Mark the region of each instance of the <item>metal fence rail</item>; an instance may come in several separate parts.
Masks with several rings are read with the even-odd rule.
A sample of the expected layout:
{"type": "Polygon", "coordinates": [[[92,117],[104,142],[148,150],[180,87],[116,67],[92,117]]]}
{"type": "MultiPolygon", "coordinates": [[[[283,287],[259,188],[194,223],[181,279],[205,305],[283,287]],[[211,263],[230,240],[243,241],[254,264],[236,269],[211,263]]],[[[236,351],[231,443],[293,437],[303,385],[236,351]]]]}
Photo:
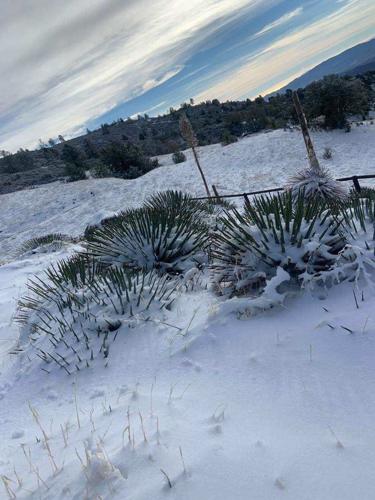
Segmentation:
{"type": "MultiPolygon", "coordinates": [[[[201,200],[219,199],[226,198],[237,198],[242,197],[248,200],[248,197],[253,195],[264,194],[275,192],[283,191],[285,189],[283,187],[279,187],[275,188],[261,190],[249,192],[240,193],[224,195],[219,195],[215,186],[212,186],[215,196],[210,196],[196,197],[192,199],[196,201],[201,200]]],[[[353,183],[353,187],[357,192],[361,192],[361,186],[359,180],[362,179],[375,179],[375,174],[368,174],[366,175],[356,175],[348,177],[342,177],[335,180],[337,181],[344,182],[349,181],[353,183]]]]}

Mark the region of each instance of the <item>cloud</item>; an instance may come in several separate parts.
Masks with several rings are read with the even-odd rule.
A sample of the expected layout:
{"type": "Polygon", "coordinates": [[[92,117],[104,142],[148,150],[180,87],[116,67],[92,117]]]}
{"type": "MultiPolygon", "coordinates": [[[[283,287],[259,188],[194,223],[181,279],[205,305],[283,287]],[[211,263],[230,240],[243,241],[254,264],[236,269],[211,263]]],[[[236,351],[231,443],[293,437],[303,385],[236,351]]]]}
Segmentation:
{"type": "Polygon", "coordinates": [[[43,0],[24,2],[12,0],[2,0],[2,14],[0,18],[0,46],[2,50],[2,77],[0,81],[0,149],[14,150],[20,147],[33,147],[39,138],[55,137],[61,133],[69,137],[82,131],[86,123],[98,118],[120,104],[134,99],[172,79],[174,87],[170,97],[163,95],[160,100],[168,101],[165,107],[173,105],[172,100],[180,102],[186,98],[177,92],[183,88],[198,101],[213,98],[228,99],[268,92],[302,73],[323,59],[364,39],[365,31],[370,29],[375,13],[375,6],[372,0],[349,0],[338,4],[335,14],[293,30],[286,24],[297,18],[303,20],[307,10],[300,7],[267,24],[254,35],[257,39],[268,33],[278,33],[277,28],[285,25],[290,31],[262,48],[245,56],[237,49],[225,60],[214,66],[209,59],[200,58],[197,66],[191,66],[188,74],[182,73],[192,55],[213,47],[218,35],[224,32],[237,21],[254,17],[266,12],[273,6],[281,4],[281,0],[153,0],[43,0]]]}
{"type": "Polygon", "coordinates": [[[204,91],[193,97],[197,101],[208,100],[214,96],[223,100],[230,98],[254,97],[260,93],[265,95],[276,90],[302,74],[323,60],[369,38],[373,30],[373,20],[375,16],[375,5],[372,0],[349,0],[346,4],[342,4],[335,12],[319,20],[301,27],[292,31],[269,44],[265,48],[249,58],[244,58],[235,72],[231,69],[217,76],[217,81],[204,91]]]}
{"type": "Polygon", "coordinates": [[[286,24],[294,18],[302,14],[303,11],[303,7],[299,7],[294,10],[282,16],[278,19],[271,23],[267,25],[254,35],[250,38],[253,39],[258,38],[258,37],[270,32],[271,31],[285,24],[286,24]]]}
{"type": "Polygon", "coordinates": [[[149,80],[146,81],[142,86],[142,90],[145,92],[157,86],[162,84],[177,75],[183,68],[183,66],[179,66],[169,71],[163,75],[158,79],[153,78],[149,80]]]}
{"type": "Polygon", "coordinates": [[[33,146],[39,137],[56,136],[60,133],[73,134],[86,122],[100,116],[120,103],[133,98],[161,84],[178,73],[188,58],[212,35],[238,16],[261,8],[262,0],[192,0],[188,2],[177,0],[41,0],[37,2],[16,2],[12,0],[3,0],[0,22],[0,45],[2,49],[2,77],[0,81],[0,147],[12,150],[21,146],[33,146]]]}

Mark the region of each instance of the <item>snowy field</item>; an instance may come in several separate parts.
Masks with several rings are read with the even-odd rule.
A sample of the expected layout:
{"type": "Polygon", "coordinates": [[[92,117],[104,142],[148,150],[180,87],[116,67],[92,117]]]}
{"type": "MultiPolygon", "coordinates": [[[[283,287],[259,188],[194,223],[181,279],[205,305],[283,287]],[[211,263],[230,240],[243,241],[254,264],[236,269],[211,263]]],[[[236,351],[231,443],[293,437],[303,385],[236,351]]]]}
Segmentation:
{"type": "MultiPolygon", "coordinates": [[[[26,240],[53,232],[60,232],[76,236],[82,234],[86,226],[125,208],[139,206],[150,194],[168,189],[184,190],[195,195],[205,195],[195,164],[188,153],[188,161],[177,165],[172,164],[170,156],[160,157],[161,167],[136,180],[102,179],[75,182],[68,185],[56,183],[1,196],[0,231],[0,261],[13,252],[26,240]]],[[[214,145],[200,148],[201,160],[209,185],[215,184],[221,194],[227,194],[281,186],[292,173],[306,166],[306,152],[302,136],[298,131],[286,132],[280,130],[249,137],[228,146],[214,145]]],[[[354,128],[350,135],[340,131],[327,133],[321,132],[312,135],[321,164],[328,166],[336,177],[358,174],[375,173],[375,126],[369,124],[354,128]],[[333,150],[333,159],[322,160],[325,146],[333,150]]]]}
{"type": "MultiPolygon", "coordinates": [[[[374,290],[356,291],[357,305],[350,282],[331,289],[324,301],[306,292],[289,298],[284,306],[243,321],[228,312],[223,313],[215,296],[204,290],[181,295],[167,320],[171,326],[145,323],[118,336],[107,367],[99,364],[70,377],[60,370],[47,374],[25,357],[17,358],[6,353],[16,344],[18,329],[12,320],[17,299],[24,293],[27,278],[43,271],[50,263],[73,252],[73,244],[53,253],[41,253],[15,259],[15,251],[29,238],[57,231],[78,237],[88,225],[124,208],[139,205],[152,192],[173,188],[203,195],[192,161],[172,166],[169,157],[162,157],[162,167],[141,178],[130,181],[108,179],[49,185],[0,197],[0,292],[0,478],[0,498],[173,500],[371,500],[375,498],[375,476],[372,470],[375,458],[375,400],[374,395],[375,323],[374,290]]],[[[247,138],[225,148],[218,145],[201,148],[201,159],[209,181],[225,193],[279,186],[294,171],[306,164],[304,145],[300,133],[278,131],[247,138]]],[[[330,167],[335,176],[375,173],[375,126],[365,125],[348,134],[340,132],[313,134],[319,158],[327,146],[333,150],[333,159],[321,162],[330,167]]]]}

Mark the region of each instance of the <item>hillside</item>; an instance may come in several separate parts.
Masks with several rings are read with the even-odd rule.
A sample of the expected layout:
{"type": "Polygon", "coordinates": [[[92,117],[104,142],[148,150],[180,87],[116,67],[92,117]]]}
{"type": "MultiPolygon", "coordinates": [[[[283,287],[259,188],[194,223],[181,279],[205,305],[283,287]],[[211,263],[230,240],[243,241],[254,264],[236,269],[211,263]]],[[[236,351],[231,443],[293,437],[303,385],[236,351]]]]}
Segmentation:
{"type": "MultiPolygon", "coordinates": [[[[21,255],[19,246],[27,240],[53,231],[78,236],[89,225],[121,209],[140,205],[146,197],[158,190],[179,189],[198,195],[203,194],[190,154],[187,163],[172,165],[169,155],[160,158],[161,167],[136,180],[94,179],[68,184],[58,183],[1,196],[0,229],[0,396],[0,476],[0,498],[39,499],[225,500],[271,499],[304,500],[373,500],[375,493],[373,468],[375,435],[373,423],[375,416],[373,365],[375,353],[374,291],[370,286],[358,288],[348,281],[325,291],[293,291],[282,305],[250,316],[239,313],[238,306],[250,298],[235,298],[224,301],[204,285],[178,294],[172,309],[164,312],[160,321],[133,321],[119,329],[108,360],[98,359],[69,377],[62,369],[51,369],[28,351],[12,356],[20,334],[14,319],[17,298],[24,296],[26,280],[35,274],[41,277],[47,266],[83,248],[77,243],[66,243],[59,247],[41,247],[21,255]]],[[[307,164],[300,131],[278,131],[254,135],[226,147],[215,145],[200,148],[200,156],[210,184],[215,183],[222,194],[283,184],[289,175],[307,164]]],[[[336,175],[374,172],[375,126],[369,122],[347,134],[341,131],[312,134],[320,159],[325,146],[333,150],[333,160],[321,160],[336,175]]],[[[25,341],[26,329],[21,329],[21,343],[25,341]]]]}
{"type": "MultiPolygon", "coordinates": [[[[255,134],[266,130],[287,129],[296,124],[296,117],[290,93],[276,95],[268,100],[260,97],[253,100],[220,102],[216,99],[207,102],[184,104],[177,110],[171,109],[168,114],[156,117],[140,116],[136,119],[120,119],[111,124],[103,124],[99,130],[89,131],[84,135],[67,140],[60,136],[58,140],[51,139],[46,143],[41,142],[39,150],[30,151],[21,149],[13,155],[5,151],[0,151],[0,194],[7,193],[60,180],[70,175],[66,170],[79,172],[78,178],[84,178],[86,171],[95,176],[98,169],[101,176],[115,175],[129,179],[141,175],[154,167],[150,162],[148,157],[166,154],[186,149],[188,146],[181,136],[179,128],[180,117],[184,112],[188,117],[196,133],[200,146],[204,146],[221,142],[227,144],[247,135],[255,134]],[[114,162],[121,163],[125,157],[127,166],[119,171],[114,170],[114,162]],[[135,149],[137,158],[142,157],[141,166],[133,159],[135,149]]],[[[307,86],[300,94],[308,120],[314,125],[318,124],[325,129],[346,128],[349,124],[348,120],[365,118],[374,105],[375,99],[374,85],[375,79],[375,72],[370,72],[353,79],[341,78],[321,82],[321,87],[307,86]]]]}
{"type": "Polygon", "coordinates": [[[375,38],[357,45],[321,63],[304,74],[295,79],[277,91],[281,93],[289,89],[295,90],[304,87],[312,82],[320,79],[327,75],[334,74],[345,75],[343,74],[355,75],[364,73],[368,71],[373,71],[375,66],[375,38]]]}
{"type": "MultiPolygon", "coordinates": [[[[128,207],[138,206],[149,196],[159,190],[180,189],[196,195],[204,196],[204,190],[197,178],[196,167],[189,150],[186,162],[174,166],[170,155],[158,157],[162,166],[135,180],[111,179],[94,179],[66,184],[56,183],[1,196],[2,206],[2,230],[0,234],[0,251],[3,257],[15,251],[26,239],[54,232],[59,232],[77,236],[83,234],[85,227],[128,207]]],[[[294,172],[306,164],[306,150],[299,130],[277,131],[256,134],[224,147],[219,144],[199,148],[201,160],[210,185],[215,184],[221,194],[227,194],[279,186],[294,172]]],[[[368,122],[364,126],[354,127],[350,135],[341,131],[312,133],[322,165],[328,166],[337,177],[356,174],[374,173],[375,139],[375,126],[368,122]],[[326,146],[333,150],[333,158],[327,161],[322,158],[326,146]]]]}

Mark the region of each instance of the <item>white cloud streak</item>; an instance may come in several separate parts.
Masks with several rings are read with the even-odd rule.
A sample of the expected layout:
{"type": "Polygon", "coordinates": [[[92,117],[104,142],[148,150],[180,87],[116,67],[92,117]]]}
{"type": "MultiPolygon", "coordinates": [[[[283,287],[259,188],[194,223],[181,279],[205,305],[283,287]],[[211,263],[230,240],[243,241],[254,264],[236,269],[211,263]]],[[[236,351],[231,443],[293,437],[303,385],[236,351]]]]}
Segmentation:
{"type": "Polygon", "coordinates": [[[274,30],[274,29],[286,24],[296,17],[302,14],[303,10],[303,7],[300,7],[282,16],[278,19],[271,23],[267,25],[254,35],[250,38],[253,39],[258,38],[258,37],[270,32],[274,30]]]}

